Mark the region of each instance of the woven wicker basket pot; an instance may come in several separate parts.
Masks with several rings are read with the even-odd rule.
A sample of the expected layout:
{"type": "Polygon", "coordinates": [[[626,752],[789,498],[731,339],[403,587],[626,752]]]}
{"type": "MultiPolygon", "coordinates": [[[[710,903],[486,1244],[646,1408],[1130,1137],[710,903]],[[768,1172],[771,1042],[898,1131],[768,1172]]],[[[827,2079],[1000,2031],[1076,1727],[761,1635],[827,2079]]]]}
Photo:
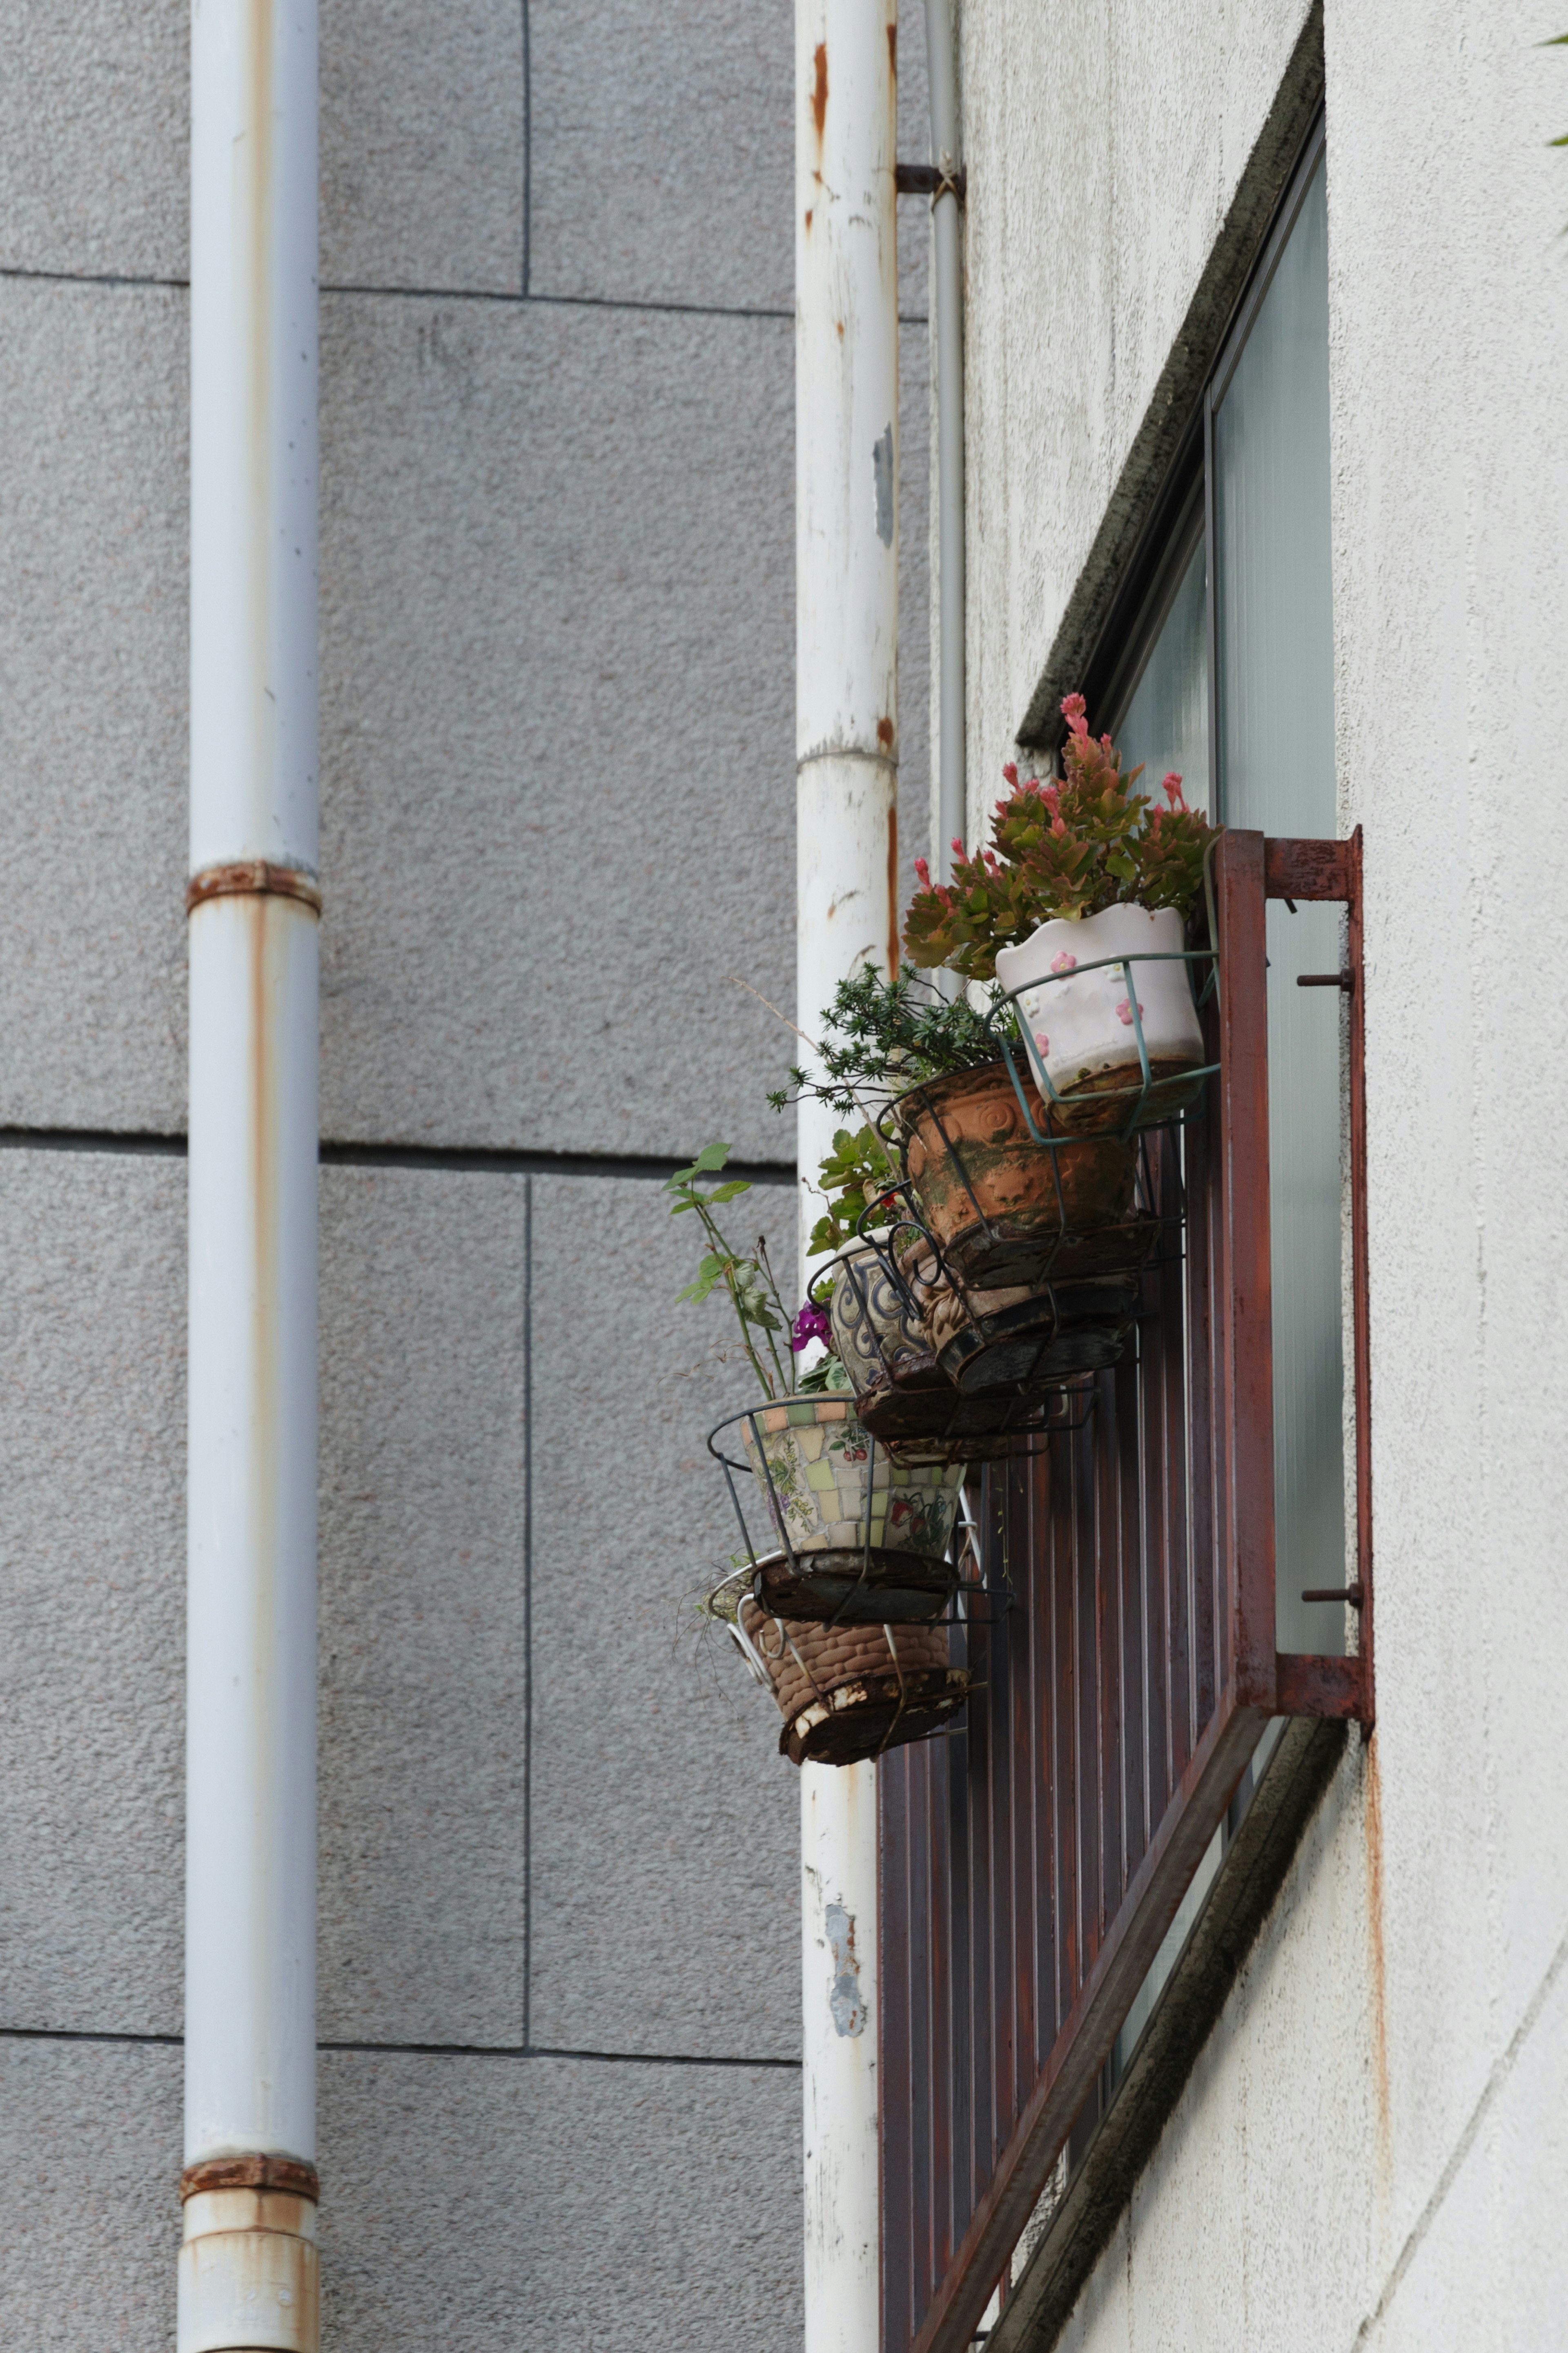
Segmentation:
{"type": "Polygon", "coordinates": [[[1027,940],[996,954],[996,971],[1005,989],[1022,991],[1016,1000],[1035,1073],[1062,1098],[1058,1113],[1063,1125],[1073,1132],[1157,1124],[1192,1106],[1204,1082],[1191,1074],[1205,1061],[1202,1034],[1185,961],[1183,920],[1172,908],[1152,911],[1133,903],[1114,906],[1077,921],[1055,920],[1041,925],[1027,940]],[[1134,999],[1151,1070],[1146,1097],[1133,1011],[1134,999]],[[1124,964],[1102,959],[1141,955],[1162,960],[1124,964]]]}
{"type": "Polygon", "coordinates": [[[971,1681],[967,1671],[950,1666],[947,1626],[839,1627],[772,1620],[749,1599],[742,1605],[742,1626],[765,1662],[784,1721],[779,1750],[795,1763],[850,1764],[940,1731],[963,1702],[971,1681]]]}
{"type": "MultiPolygon", "coordinates": [[[[1113,1137],[1085,1138],[1053,1148],[1034,1140],[1006,1063],[1000,1062],[931,1082],[900,1097],[893,1108],[902,1144],[905,1173],[912,1186],[923,1221],[950,1268],[964,1282],[999,1286],[1041,1279],[1051,1271],[1068,1234],[1075,1238],[1073,1273],[1112,1271],[1094,1261],[1093,1236],[1126,1219],[1132,1200],[1136,1164],[1133,1144],[1113,1137]]],[[[1059,1121],[1048,1123],[1046,1106],[1030,1077],[1019,1071],[1029,1113],[1041,1134],[1062,1132],[1059,1121]]]]}
{"type": "Polygon", "coordinates": [[[860,1624],[930,1618],[944,1608],[952,1580],[945,1561],[957,1513],[964,1466],[957,1461],[897,1461],[865,1430],[847,1396],[826,1394],[786,1399],[757,1409],[741,1423],[743,1445],[784,1546],[782,1565],[771,1570],[766,1599],[775,1607],[801,1618],[841,1616],[860,1624]]]}

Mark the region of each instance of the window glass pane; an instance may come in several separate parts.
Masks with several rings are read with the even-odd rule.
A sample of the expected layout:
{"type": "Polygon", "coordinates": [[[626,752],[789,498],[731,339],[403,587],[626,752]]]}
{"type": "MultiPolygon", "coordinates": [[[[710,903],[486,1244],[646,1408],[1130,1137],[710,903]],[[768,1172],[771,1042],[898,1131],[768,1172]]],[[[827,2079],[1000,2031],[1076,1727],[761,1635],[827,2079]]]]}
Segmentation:
{"type": "Polygon", "coordinates": [[[1147,770],[1139,788],[1155,794],[1165,773],[1179,773],[1189,806],[1206,809],[1208,804],[1209,747],[1205,547],[1201,534],[1183,571],[1178,587],[1125,710],[1113,728],[1125,773],[1142,763],[1147,770]]]}
{"type": "MultiPolygon", "coordinates": [[[[1330,490],[1326,180],[1320,164],[1213,422],[1220,805],[1227,824],[1280,835],[1331,836],[1335,830],[1330,490]]],[[[1337,971],[1342,959],[1342,913],[1335,906],[1270,902],[1268,918],[1276,1509],[1279,1647],[1290,1651],[1342,1651],[1342,1608],[1300,1601],[1302,1587],[1340,1587],[1346,1581],[1342,1400],[1340,992],[1296,987],[1299,973],[1337,971]]]]}

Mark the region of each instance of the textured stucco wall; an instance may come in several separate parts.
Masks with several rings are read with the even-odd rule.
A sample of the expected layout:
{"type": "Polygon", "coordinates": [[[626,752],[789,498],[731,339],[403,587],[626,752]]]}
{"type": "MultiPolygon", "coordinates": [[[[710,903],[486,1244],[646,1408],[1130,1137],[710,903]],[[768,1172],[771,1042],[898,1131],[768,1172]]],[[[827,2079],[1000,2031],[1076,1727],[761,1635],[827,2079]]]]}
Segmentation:
{"type": "MultiPolygon", "coordinates": [[[[1370,1748],[1352,1747],[1115,2237],[1061,2341],[1079,2353],[1541,2348],[1561,2341],[1568,2260],[1560,2218],[1568,2181],[1568,1773],[1561,1738],[1568,1620],[1563,1566],[1568,1482],[1562,1444],[1563,1229],[1557,1144],[1564,1106],[1568,856],[1559,818],[1568,777],[1568,453],[1560,420],[1568,343],[1568,166],[1545,143],[1568,122],[1568,69],[1535,43],[1562,27],[1544,0],[1407,0],[1385,9],[1326,5],[1337,727],[1342,825],[1364,825],[1379,1727],[1370,1748]]],[[[977,800],[987,801],[1304,17],[1300,6],[980,5],[970,0],[963,39],[971,168],[971,733],[977,800]]]]}
{"type": "MultiPolygon", "coordinates": [[[[327,2340],[344,2353],[785,2352],[800,2328],[797,1794],[771,1708],[700,1634],[691,1601],[735,1541],[702,1437],[746,1392],[707,1355],[722,1324],[673,1303],[694,1256],[646,1160],[682,1158],[718,1134],[786,1174],[794,1126],[765,1108],[795,1045],[730,974],[788,1003],[794,922],[790,7],[636,9],[618,0],[322,0],[322,1127],[374,1153],[481,1145],[520,1165],[327,1165],[321,1178],[321,2148],[327,2340]]],[[[15,0],[0,47],[0,2346],[164,2348],[172,2339],[180,2078],[184,1403],[184,966],[188,0],[15,0]]],[[[927,759],[925,206],[905,204],[903,856],[923,849],[927,759]]],[[[905,152],[926,152],[920,7],[903,24],[905,152]]],[[[795,1219],[787,1181],[731,1212],[766,1224],[787,1270],[795,1219]]]]}

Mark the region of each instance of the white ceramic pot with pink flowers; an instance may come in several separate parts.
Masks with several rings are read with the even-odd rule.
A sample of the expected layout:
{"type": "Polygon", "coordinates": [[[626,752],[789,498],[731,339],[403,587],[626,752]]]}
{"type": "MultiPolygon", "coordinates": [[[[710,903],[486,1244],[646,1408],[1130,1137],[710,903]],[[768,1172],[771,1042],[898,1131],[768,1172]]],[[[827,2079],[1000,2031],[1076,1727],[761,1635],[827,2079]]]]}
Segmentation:
{"type": "Polygon", "coordinates": [[[1186,961],[1183,918],[1175,909],[1120,902],[1081,918],[1047,920],[1020,944],[995,953],[995,974],[1015,1006],[1041,1093],[1060,1099],[1062,1123],[1071,1129],[1153,1124],[1189,1107],[1201,1089],[1204,1046],[1191,976],[1208,967],[1186,961]]]}

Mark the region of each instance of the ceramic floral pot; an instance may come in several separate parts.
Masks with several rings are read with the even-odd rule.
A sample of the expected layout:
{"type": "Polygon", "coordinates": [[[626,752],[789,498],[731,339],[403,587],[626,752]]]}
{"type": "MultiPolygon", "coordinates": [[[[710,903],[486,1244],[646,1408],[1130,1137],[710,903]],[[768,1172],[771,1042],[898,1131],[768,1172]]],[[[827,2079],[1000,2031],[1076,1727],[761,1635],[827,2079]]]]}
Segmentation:
{"type": "MultiPolygon", "coordinates": [[[[1132,1202],[1136,1164],[1134,1145],[1117,1137],[1099,1136],[1054,1145],[1035,1141],[1006,1063],[998,1061],[910,1090],[892,1106],[900,1135],[905,1175],[911,1184],[922,1220],[949,1268],[964,1283],[1000,1285],[1041,1280],[1050,1272],[1068,1236],[1085,1244],[1096,1232],[1124,1220],[1132,1202]]],[[[1020,1068],[1018,1077],[1030,1116],[1042,1136],[1062,1132],[1027,1073],[1020,1068]]],[[[1127,1263],[1112,1248],[1111,1268],[1100,1268],[1080,1245],[1073,1258],[1073,1272],[1097,1272],[1127,1263]]],[[[919,1255],[919,1243],[900,1253],[900,1263],[919,1255]]]]}
{"type": "Polygon", "coordinates": [[[759,1570],[768,1605],[803,1620],[839,1617],[847,1623],[907,1622],[931,1619],[944,1610],[953,1585],[947,1559],[963,1475],[962,1461],[894,1459],[862,1426],[849,1398],[825,1393],[760,1407],[741,1423],[743,1443],[784,1547],[759,1570]]]}
{"type": "Polygon", "coordinates": [[[891,1388],[913,1390],[946,1388],[913,1300],[878,1250],[868,1246],[846,1251],[836,1265],[830,1308],[831,1341],[860,1403],[868,1393],[879,1396],[891,1388]]]}
{"type": "Polygon", "coordinates": [[[777,1620],[747,1599],[740,1604],[739,1620],[749,1648],[763,1662],[784,1721],[779,1748],[793,1761],[844,1765],[879,1756],[889,1748],[939,1732],[963,1703],[970,1680],[966,1671],[950,1666],[947,1626],[826,1625],[777,1620]]]}
{"type": "Polygon", "coordinates": [[[1101,959],[1150,955],[1179,958],[1185,943],[1182,920],[1175,911],[1125,903],[1081,919],[1047,921],[1021,944],[997,951],[996,974],[1005,989],[1020,991],[1016,1002],[1036,1077],[1060,1096],[1060,1123],[1069,1130],[1154,1124],[1191,1106],[1204,1082],[1191,1074],[1205,1061],[1204,1042],[1185,961],[1106,963],[1101,959]],[[1150,1062],[1151,1089],[1140,1106],[1143,1083],[1138,1039],[1140,1025],[1150,1062]]]}

